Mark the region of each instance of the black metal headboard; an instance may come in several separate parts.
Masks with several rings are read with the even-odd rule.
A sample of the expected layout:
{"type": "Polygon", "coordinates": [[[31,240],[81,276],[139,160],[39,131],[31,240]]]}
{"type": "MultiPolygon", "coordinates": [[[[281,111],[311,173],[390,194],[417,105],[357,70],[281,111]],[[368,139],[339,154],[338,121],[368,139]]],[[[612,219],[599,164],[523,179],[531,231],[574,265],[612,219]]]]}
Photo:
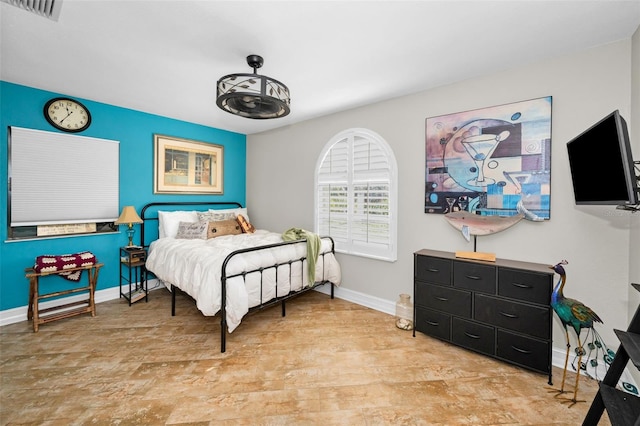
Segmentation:
{"type": "Polygon", "coordinates": [[[186,206],[224,206],[232,208],[236,207],[241,208],[241,204],[237,202],[216,202],[195,201],[191,202],[154,202],[146,204],[141,211],[141,218],[143,222],[141,226],[141,238],[140,242],[143,247],[147,247],[149,245],[145,239],[145,229],[148,222],[158,222],[158,211],[163,209],[158,207],[166,207],[170,211],[175,211],[179,210],[179,207],[186,206]]]}

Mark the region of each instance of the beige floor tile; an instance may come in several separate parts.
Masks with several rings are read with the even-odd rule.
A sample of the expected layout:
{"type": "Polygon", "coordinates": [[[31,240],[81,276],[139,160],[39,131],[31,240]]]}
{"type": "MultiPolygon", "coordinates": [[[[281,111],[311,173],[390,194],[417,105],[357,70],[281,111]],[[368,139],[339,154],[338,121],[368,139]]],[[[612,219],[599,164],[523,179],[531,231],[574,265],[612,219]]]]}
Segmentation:
{"type": "MultiPolygon", "coordinates": [[[[218,317],[203,317],[187,297],[177,296],[177,316],[170,316],[170,295],[165,289],[152,292],[148,303],[140,302],[130,307],[121,299],[97,305],[98,317],[80,316],[42,325],[38,333],[33,333],[29,321],[0,327],[0,425],[12,425],[430,425],[579,425],[598,386],[594,380],[582,378],[579,397],[590,402],[570,407],[550,393],[546,376],[497,361],[425,336],[397,329],[391,316],[313,291],[287,303],[287,316],[283,318],[279,306],[247,316],[235,332],[227,336],[227,353],[219,353],[220,326],[218,317]]],[[[574,373],[569,373],[568,383],[573,383],[574,373]]],[[[557,381],[562,371],[554,369],[557,381]]],[[[601,424],[609,424],[605,414],[601,424]]]]}

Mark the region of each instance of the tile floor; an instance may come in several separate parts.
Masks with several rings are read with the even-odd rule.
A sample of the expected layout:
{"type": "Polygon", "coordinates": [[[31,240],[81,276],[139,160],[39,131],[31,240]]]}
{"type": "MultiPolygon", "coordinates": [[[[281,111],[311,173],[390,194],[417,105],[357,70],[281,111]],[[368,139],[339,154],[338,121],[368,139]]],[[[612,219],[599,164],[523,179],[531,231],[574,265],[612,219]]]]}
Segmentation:
{"type": "MultiPolygon", "coordinates": [[[[227,340],[227,353],[219,353],[219,318],[203,317],[188,298],[178,296],[177,317],[170,317],[170,293],[164,289],[151,292],[149,303],[140,302],[130,307],[121,299],[97,305],[97,318],[85,315],[42,325],[38,333],[33,333],[29,321],[0,327],[0,424],[7,425],[580,425],[598,385],[587,377],[581,381],[579,397],[588,401],[569,407],[550,393],[546,377],[453,346],[428,337],[397,329],[391,316],[317,292],[305,294],[287,303],[287,316],[282,319],[279,306],[249,316],[227,340]]],[[[563,372],[554,368],[554,379],[558,385],[563,372]]],[[[605,413],[600,424],[610,424],[605,413]]]]}

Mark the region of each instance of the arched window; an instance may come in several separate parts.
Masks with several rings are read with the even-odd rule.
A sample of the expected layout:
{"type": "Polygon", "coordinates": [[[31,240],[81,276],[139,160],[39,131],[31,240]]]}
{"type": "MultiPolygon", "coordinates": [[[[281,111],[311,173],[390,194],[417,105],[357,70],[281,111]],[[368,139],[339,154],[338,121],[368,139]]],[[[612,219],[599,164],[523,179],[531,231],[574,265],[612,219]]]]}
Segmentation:
{"type": "Polygon", "coordinates": [[[315,177],[315,229],[318,234],[331,236],[336,244],[336,251],[391,261],[397,260],[397,164],[391,148],[381,136],[367,129],[348,129],[334,136],[325,146],[316,164],[315,177]]]}

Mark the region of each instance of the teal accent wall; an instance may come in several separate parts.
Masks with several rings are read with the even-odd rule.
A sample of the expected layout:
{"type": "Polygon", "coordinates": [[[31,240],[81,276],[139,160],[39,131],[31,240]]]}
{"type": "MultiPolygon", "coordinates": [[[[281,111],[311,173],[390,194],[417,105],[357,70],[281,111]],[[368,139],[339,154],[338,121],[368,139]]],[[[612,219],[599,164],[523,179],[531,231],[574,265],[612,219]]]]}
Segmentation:
{"type": "MultiPolygon", "coordinates": [[[[91,127],[77,135],[120,141],[120,207],[133,204],[139,213],[145,203],[160,201],[237,201],[246,206],[246,139],[245,135],[187,122],[70,96],[79,100],[89,108],[92,118],[91,127]],[[220,195],[157,195],[153,193],[153,134],[160,134],[222,145],[224,149],[224,193],[220,195]]],[[[46,254],[65,254],[88,250],[94,253],[104,265],[99,274],[97,290],[119,286],[119,247],[127,244],[127,237],[123,227],[120,233],[8,242],[8,163],[8,151],[7,128],[11,126],[57,132],[44,118],[43,109],[46,102],[53,97],[65,95],[0,81],[0,175],[2,190],[0,197],[0,211],[4,214],[0,221],[0,310],[26,306],[28,302],[28,282],[24,275],[24,269],[33,265],[36,256],[46,254]]],[[[64,285],[63,279],[57,277],[48,279],[56,286],[64,285]]],[[[140,231],[137,225],[135,239],[139,242],[140,231]]]]}

